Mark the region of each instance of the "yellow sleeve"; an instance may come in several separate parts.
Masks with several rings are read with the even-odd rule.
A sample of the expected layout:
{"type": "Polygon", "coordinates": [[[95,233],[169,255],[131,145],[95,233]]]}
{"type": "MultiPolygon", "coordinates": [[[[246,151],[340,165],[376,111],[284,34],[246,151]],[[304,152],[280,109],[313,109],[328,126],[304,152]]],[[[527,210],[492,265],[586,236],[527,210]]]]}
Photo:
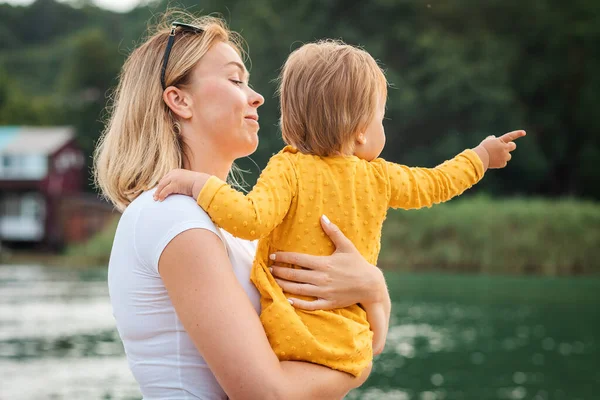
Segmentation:
{"type": "Polygon", "coordinates": [[[465,150],[454,158],[434,168],[413,168],[389,162],[386,163],[390,188],[389,208],[416,209],[447,201],[461,194],[479,181],[484,175],[483,163],[477,154],[471,150],[465,150]]]}
{"type": "Polygon", "coordinates": [[[245,195],[214,176],[209,179],[199,194],[197,202],[209,215],[216,224],[236,236],[248,240],[254,240],[266,236],[282,221],[289,209],[292,199],[295,195],[297,186],[295,172],[291,160],[281,152],[272,157],[260,176],[252,191],[245,195]]]}

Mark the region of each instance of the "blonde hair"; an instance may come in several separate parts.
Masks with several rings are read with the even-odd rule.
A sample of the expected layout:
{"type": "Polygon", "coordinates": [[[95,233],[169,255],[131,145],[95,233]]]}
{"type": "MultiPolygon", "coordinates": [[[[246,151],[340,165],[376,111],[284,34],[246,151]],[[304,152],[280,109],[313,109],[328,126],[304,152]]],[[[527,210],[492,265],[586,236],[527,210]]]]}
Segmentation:
{"type": "Polygon", "coordinates": [[[322,156],[345,154],[352,154],[355,144],[356,134],[363,130],[374,117],[378,101],[387,97],[387,83],[384,73],[370,54],[363,50],[338,40],[325,40],[313,43],[305,44],[290,54],[283,67],[279,79],[279,88],[281,115],[280,124],[284,141],[297,148],[300,152],[322,156]]]}
{"type": "Polygon", "coordinates": [[[96,186],[100,188],[104,196],[108,199],[121,211],[142,192],[155,186],[166,173],[175,168],[183,168],[184,146],[177,120],[163,100],[160,78],[163,58],[171,28],[171,22],[176,20],[202,28],[204,33],[196,33],[178,30],[165,73],[166,86],[183,86],[188,83],[194,66],[214,44],[220,41],[228,43],[241,55],[244,47],[242,37],[229,30],[222,19],[209,16],[195,17],[185,12],[171,10],[164,14],[151,35],[129,55],[122,68],[118,85],[112,97],[112,103],[108,108],[110,117],[100,138],[94,153],[94,177],[96,186]]]}

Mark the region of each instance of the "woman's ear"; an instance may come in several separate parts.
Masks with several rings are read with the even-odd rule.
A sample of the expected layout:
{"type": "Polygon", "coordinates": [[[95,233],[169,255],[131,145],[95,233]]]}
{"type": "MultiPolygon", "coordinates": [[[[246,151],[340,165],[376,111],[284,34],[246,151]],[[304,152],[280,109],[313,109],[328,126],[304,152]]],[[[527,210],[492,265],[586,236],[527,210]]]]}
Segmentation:
{"type": "Polygon", "coordinates": [[[357,143],[361,145],[365,145],[367,143],[367,139],[364,133],[363,132],[359,132],[356,138],[357,143]]]}
{"type": "Polygon", "coordinates": [[[192,117],[192,113],[191,100],[188,94],[182,90],[174,86],[169,86],[164,90],[163,95],[163,99],[167,105],[171,110],[174,113],[179,117],[185,119],[189,119],[192,117]]]}

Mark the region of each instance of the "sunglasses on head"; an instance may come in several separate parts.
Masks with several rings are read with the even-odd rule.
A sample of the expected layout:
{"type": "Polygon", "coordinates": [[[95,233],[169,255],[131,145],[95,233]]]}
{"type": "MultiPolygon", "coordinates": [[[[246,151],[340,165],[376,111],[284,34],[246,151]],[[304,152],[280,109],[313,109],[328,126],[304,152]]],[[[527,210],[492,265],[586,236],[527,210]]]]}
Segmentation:
{"type": "Polygon", "coordinates": [[[171,26],[171,30],[163,58],[163,62],[161,70],[161,82],[163,90],[166,90],[165,75],[169,57],[174,41],[176,32],[179,30],[187,32],[200,33],[204,32],[204,29],[191,25],[179,22],[173,22],[171,26]]]}

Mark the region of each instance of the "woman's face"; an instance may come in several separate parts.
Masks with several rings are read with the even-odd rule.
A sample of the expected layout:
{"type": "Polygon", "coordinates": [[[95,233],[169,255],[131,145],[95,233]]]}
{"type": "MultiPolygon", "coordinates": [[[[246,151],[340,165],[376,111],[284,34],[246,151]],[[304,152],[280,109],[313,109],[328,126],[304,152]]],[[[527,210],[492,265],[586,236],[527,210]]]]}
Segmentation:
{"type": "Polygon", "coordinates": [[[249,75],[240,57],[230,45],[220,41],[208,51],[192,71],[191,81],[187,89],[192,100],[191,107],[192,114],[188,122],[191,126],[191,133],[200,137],[188,138],[192,143],[188,140],[188,144],[197,144],[212,152],[212,157],[224,157],[224,160],[230,161],[252,154],[257,148],[259,127],[257,110],[264,102],[264,98],[248,86],[249,75]]]}

